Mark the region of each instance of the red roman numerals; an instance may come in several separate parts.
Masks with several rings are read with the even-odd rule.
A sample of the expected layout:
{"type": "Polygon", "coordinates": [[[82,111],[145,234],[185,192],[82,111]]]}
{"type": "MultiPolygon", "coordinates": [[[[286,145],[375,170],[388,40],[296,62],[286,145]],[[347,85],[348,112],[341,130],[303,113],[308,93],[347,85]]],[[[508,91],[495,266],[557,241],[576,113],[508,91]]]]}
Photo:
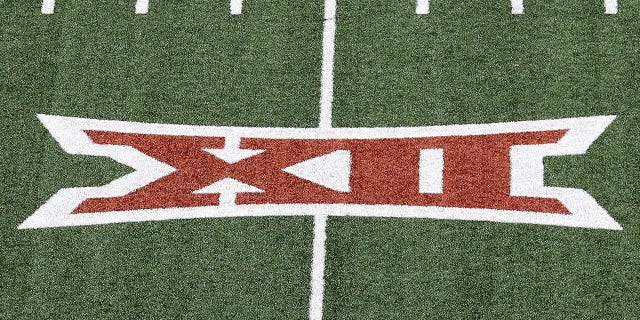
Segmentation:
{"type": "Polygon", "coordinates": [[[372,139],[290,139],[240,138],[240,148],[266,151],[231,164],[202,149],[224,149],[226,138],[148,134],[85,130],[86,134],[97,144],[130,146],[149,156],[174,167],[176,171],[121,197],[90,198],[81,203],[72,213],[79,213],[209,206],[219,205],[220,194],[193,193],[224,178],[231,178],[263,190],[259,193],[238,193],[235,204],[364,204],[482,208],[569,214],[568,210],[557,199],[515,196],[510,195],[511,177],[510,151],[512,146],[557,143],[568,130],[557,130],[460,136],[372,139]],[[301,162],[328,154],[338,150],[348,150],[350,155],[349,191],[336,191],[286,172],[282,170],[301,162]],[[419,189],[420,149],[443,149],[444,169],[442,173],[442,193],[421,193],[419,189]]]}

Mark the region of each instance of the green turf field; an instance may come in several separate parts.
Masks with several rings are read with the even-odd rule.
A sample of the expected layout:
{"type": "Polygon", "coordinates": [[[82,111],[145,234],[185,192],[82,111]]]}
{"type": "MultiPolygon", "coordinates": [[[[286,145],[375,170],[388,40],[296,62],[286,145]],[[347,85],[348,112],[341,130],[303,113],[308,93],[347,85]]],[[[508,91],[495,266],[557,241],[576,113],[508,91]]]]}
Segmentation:
{"type": "MultiPolygon", "coordinates": [[[[0,0],[0,108],[2,115],[0,229],[0,319],[308,319],[313,230],[313,217],[259,217],[179,220],[26,230],[16,228],[61,188],[102,185],[132,170],[106,158],[66,154],[37,119],[36,114],[176,124],[264,127],[318,127],[324,8],[322,1],[246,0],[241,15],[229,15],[229,1],[177,0],[151,1],[148,15],[135,15],[133,0],[57,1],[55,15],[41,15],[39,0],[0,0]]],[[[545,158],[545,184],[584,189],[624,228],[620,231],[487,222],[359,217],[330,217],[327,226],[324,319],[632,319],[640,317],[640,164],[640,0],[621,1],[618,15],[604,15],[603,3],[591,1],[525,1],[525,15],[511,15],[509,1],[432,1],[430,15],[415,15],[415,1],[339,0],[335,49],[333,123],[335,127],[397,127],[535,120],[604,115],[618,117],[584,155],[545,158]]]]}

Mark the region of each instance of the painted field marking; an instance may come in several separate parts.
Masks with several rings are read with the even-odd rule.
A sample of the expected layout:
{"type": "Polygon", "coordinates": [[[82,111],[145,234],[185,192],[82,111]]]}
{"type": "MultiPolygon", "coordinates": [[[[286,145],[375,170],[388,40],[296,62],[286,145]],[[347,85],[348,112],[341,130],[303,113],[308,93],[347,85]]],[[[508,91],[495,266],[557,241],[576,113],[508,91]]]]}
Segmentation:
{"type": "Polygon", "coordinates": [[[511,13],[514,14],[524,14],[524,5],[523,0],[511,0],[511,6],[512,8],[511,13]]]}
{"type": "MultiPolygon", "coordinates": [[[[228,127],[158,124],[65,117],[39,114],[38,118],[63,150],[69,154],[108,157],[134,170],[130,173],[101,186],[62,188],[53,195],[17,228],[24,229],[183,219],[270,216],[314,216],[320,213],[332,216],[419,218],[517,223],[618,230],[623,228],[583,189],[548,186],[544,183],[544,157],[585,154],[591,145],[617,116],[604,116],[481,124],[451,125],[423,127],[347,128],[288,128],[228,127]],[[299,178],[283,170],[333,153],[343,159],[347,153],[340,150],[351,150],[350,192],[343,192],[320,186],[323,180],[298,172],[299,178]],[[406,182],[419,180],[419,150],[445,149],[442,194],[419,193],[418,185],[406,182]],[[231,206],[219,206],[217,196],[192,193],[223,178],[232,178],[265,191],[257,193],[241,193],[231,206]],[[201,148],[227,148],[226,140],[241,137],[242,150],[266,151],[232,164],[201,148]],[[389,168],[389,174],[381,180],[376,170],[368,170],[374,165],[389,168]],[[153,148],[159,143],[170,144],[172,148],[153,148]],[[403,193],[407,196],[392,198],[387,195],[403,193]],[[289,152],[293,146],[301,149],[299,153],[289,152]],[[165,192],[172,186],[176,186],[175,191],[165,192]],[[167,203],[162,197],[177,201],[167,203]],[[273,177],[268,183],[263,177],[273,177]]],[[[228,193],[234,190],[228,185],[216,187],[228,193]]]]}
{"type": "MultiPolygon", "coordinates": [[[[332,127],[332,110],[334,83],[334,63],[337,5],[337,0],[325,0],[324,9],[321,78],[321,84],[319,124],[319,128],[324,129],[328,129],[332,127]]],[[[314,216],[314,232],[310,288],[311,286],[311,292],[309,300],[309,320],[322,320],[323,314],[324,276],[326,249],[326,227],[328,218],[328,214],[316,212],[314,216]]]]}
{"type": "Polygon", "coordinates": [[[415,13],[418,14],[429,14],[429,0],[417,0],[416,3],[416,8],[415,13]]]}
{"type": "Polygon", "coordinates": [[[618,12],[618,4],[617,0],[604,0],[605,12],[605,14],[617,14],[618,12]]]}
{"type": "Polygon", "coordinates": [[[313,251],[311,274],[311,291],[309,309],[309,320],[321,320],[323,317],[323,304],[324,282],[324,275],[326,251],[326,228],[328,217],[326,214],[314,214],[314,228],[313,251]]]}
{"type": "Polygon", "coordinates": [[[419,168],[419,193],[443,193],[443,182],[444,160],[444,149],[424,149],[420,151],[419,168]]]}
{"type": "MultiPolygon", "coordinates": [[[[336,9],[335,0],[326,0],[325,7],[323,43],[323,55],[322,98],[321,127],[331,127],[327,125],[327,121],[331,122],[331,114],[329,105],[333,95],[333,76],[334,44],[336,24],[335,17],[336,9]]],[[[430,13],[429,0],[416,0],[416,8],[415,13],[421,15],[425,15],[430,13]]],[[[618,13],[618,4],[617,0],[604,0],[605,14],[614,15],[618,13]]],[[[149,0],[137,0],[135,7],[135,14],[148,14],[149,0]]],[[[242,10],[243,0],[230,0],[230,11],[231,15],[238,15],[242,14],[242,10]]],[[[524,14],[524,4],[523,0],[511,0],[511,14],[524,14]]],[[[41,10],[41,14],[53,14],[55,7],[55,0],[43,0],[41,10]]]]}
{"type": "Polygon", "coordinates": [[[230,3],[230,14],[233,15],[240,15],[242,12],[242,4],[243,4],[242,0],[231,0],[230,3]]]}
{"type": "Polygon", "coordinates": [[[333,81],[334,56],[335,50],[336,16],[336,0],[325,0],[324,13],[324,27],[323,31],[321,85],[320,111],[319,128],[331,128],[332,124],[333,81]]]}
{"type": "Polygon", "coordinates": [[[44,14],[53,14],[54,12],[55,4],[55,0],[43,0],[41,9],[41,13],[44,14]]]}
{"type": "Polygon", "coordinates": [[[135,13],[138,14],[148,14],[149,0],[137,0],[135,7],[135,13]]]}

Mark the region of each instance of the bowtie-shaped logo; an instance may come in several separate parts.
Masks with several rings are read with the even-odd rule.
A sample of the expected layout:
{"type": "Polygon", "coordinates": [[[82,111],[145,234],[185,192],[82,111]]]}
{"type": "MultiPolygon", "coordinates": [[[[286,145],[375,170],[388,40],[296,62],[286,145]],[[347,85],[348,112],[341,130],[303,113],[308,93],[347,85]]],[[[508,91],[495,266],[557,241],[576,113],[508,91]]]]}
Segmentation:
{"type": "Polygon", "coordinates": [[[106,156],[133,168],[133,172],[101,187],[62,189],[20,225],[20,229],[155,220],[214,217],[283,215],[312,215],[318,212],[335,215],[432,218],[544,224],[592,228],[621,229],[620,225],[584,190],[544,186],[543,157],[582,154],[616,117],[608,116],[505,123],[395,128],[249,128],[151,124],[38,115],[40,119],[65,151],[74,154],[106,156]]]}

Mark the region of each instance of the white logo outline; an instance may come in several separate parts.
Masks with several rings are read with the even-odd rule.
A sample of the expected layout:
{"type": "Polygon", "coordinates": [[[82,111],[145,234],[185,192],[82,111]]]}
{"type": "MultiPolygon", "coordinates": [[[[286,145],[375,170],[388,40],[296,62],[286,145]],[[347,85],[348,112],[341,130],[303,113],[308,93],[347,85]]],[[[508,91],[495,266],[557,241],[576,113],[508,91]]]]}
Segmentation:
{"type": "Polygon", "coordinates": [[[604,116],[483,124],[454,125],[423,127],[375,128],[271,128],[225,127],[144,123],[79,118],[39,114],[38,118],[64,150],[70,154],[105,156],[131,167],[134,171],[103,186],[61,189],[20,225],[19,229],[40,228],[179,219],[229,217],[270,216],[311,216],[321,212],[329,216],[343,216],[421,218],[521,223],[618,230],[623,229],[592,196],[582,189],[545,186],[543,160],[544,156],[555,156],[584,154],[592,143],[598,138],[616,117],[604,116]],[[558,198],[572,214],[544,213],[506,210],[439,207],[423,207],[400,205],[322,204],[268,204],[246,205],[228,204],[224,206],[149,209],[112,212],[70,214],[78,205],[88,198],[122,196],[177,170],[131,147],[97,144],[92,141],[83,130],[95,130],[129,133],[214,137],[224,137],[232,142],[242,138],[323,139],[367,139],[457,136],[563,130],[569,130],[556,144],[525,145],[511,146],[511,195],[558,198]]]}

